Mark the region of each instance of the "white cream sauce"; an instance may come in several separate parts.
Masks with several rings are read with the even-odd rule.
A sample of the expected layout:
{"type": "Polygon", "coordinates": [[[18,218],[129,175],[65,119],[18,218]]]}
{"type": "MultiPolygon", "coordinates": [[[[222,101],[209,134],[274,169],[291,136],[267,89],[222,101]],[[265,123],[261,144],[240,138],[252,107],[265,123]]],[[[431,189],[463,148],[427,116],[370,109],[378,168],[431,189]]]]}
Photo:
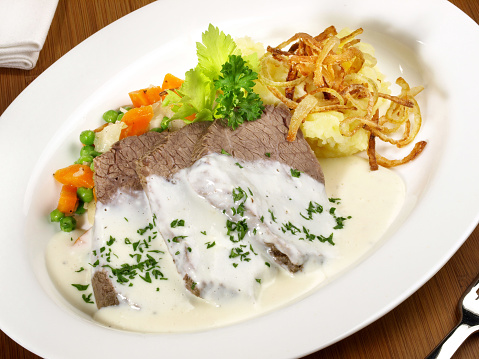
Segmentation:
{"type": "MultiPolygon", "coordinates": [[[[375,172],[370,172],[367,161],[355,156],[344,158],[320,160],[325,174],[327,197],[341,198],[340,204],[334,204],[339,215],[353,217],[344,222],[344,228],[334,232],[334,246],[327,242],[321,243],[323,260],[308,266],[304,270],[293,275],[278,266],[269,276],[262,272],[263,278],[260,284],[256,282],[251,298],[243,296],[232,296],[220,305],[197,298],[186,289],[164,242],[157,236],[149,248],[163,253],[152,252],[165,279],[152,279],[151,284],[137,276],[125,284],[115,284],[127,300],[116,306],[96,310],[96,305],[85,303],[81,296],[91,294],[91,284],[86,291],[79,291],[70,284],[88,284],[92,261],[86,246],[72,245],[71,234],[60,233],[52,239],[47,249],[47,264],[53,280],[61,292],[74,306],[91,315],[97,321],[110,327],[143,332],[168,332],[191,331],[220,326],[244,320],[275,309],[303,296],[314,290],[360,259],[383,235],[401,208],[405,193],[404,183],[394,172],[383,168],[375,172]],[[82,267],[86,269],[81,272],[75,272],[82,267]]],[[[97,208],[95,227],[115,221],[102,236],[111,236],[116,239],[110,250],[117,255],[115,266],[127,261],[131,266],[136,263],[139,245],[133,253],[131,243],[129,252],[120,248],[126,236],[133,243],[152,235],[154,230],[148,230],[142,235],[136,232],[153,221],[151,214],[145,213],[134,219],[140,208],[146,213],[146,197],[140,195],[135,198],[125,198],[121,210],[111,206],[105,211],[97,208]]],[[[203,225],[208,235],[224,230],[225,214],[210,206],[214,211],[212,215],[221,215],[223,224],[215,228],[200,221],[195,225],[203,225]]],[[[261,192],[250,182],[253,198],[261,192]]],[[[175,212],[163,225],[181,217],[175,212]]],[[[251,242],[258,247],[258,256],[266,256],[257,242],[251,242]]],[[[249,206],[248,210],[259,211],[260,203],[257,208],[249,206]]],[[[179,198],[179,202],[188,208],[188,203],[179,198]]],[[[167,229],[187,230],[186,226],[167,229]]],[[[201,192],[196,185],[192,175],[193,188],[201,192]]],[[[200,247],[213,238],[200,242],[200,247]]],[[[263,268],[255,264],[253,268],[263,268]]],[[[213,193],[202,193],[207,196],[213,193]]]]}
{"type": "Polygon", "coordinates": [[[193,165],[176,173],[168,180],[159,176],[151,176],[147,178],[146,192],[152,209],[157,218],[157,227],[167,242],[167,246],[183,278],[186,274],[192,279],[202,298],[220,305],[238,295],[256,299],[261,289],[279,270],[273,257],[268,254],[267,244],[272,244],[290,258],[291,262],[297,265],[322,263],[326,259],[336,256],[333,235],[340,230],[333,229],[337,224],[334,215],[330,213],[330,206],[323,184],[300,172],[292,176],[290,167],[275,161],[261,161],[242,163],[229,155],[211,154],[200,159],[193,165]],[[181,221],[181,225],[172,225],[181,221]]]}

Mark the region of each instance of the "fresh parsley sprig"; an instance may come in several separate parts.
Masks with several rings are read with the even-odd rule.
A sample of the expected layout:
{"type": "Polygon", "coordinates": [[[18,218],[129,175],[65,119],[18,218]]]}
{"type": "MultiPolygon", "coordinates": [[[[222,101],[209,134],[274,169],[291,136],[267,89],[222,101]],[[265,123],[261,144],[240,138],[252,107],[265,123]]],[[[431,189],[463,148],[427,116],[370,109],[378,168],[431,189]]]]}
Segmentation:
{"type": "Polygon", "coordinates": [[[245,121],[254,121],[260,117],[264,107],[259,95],[253,92],[254,82],[258,77],[257,73],[251,70],[241,56],[235,55],[230,55],[227,62],[222,66],[221,75],[214,83],[215,89],[221,91],[220,95],[216,98],[217,105],[215,112],[215,118],[223,118],[227,120],[229,126],[234,130],[245,121]]]}

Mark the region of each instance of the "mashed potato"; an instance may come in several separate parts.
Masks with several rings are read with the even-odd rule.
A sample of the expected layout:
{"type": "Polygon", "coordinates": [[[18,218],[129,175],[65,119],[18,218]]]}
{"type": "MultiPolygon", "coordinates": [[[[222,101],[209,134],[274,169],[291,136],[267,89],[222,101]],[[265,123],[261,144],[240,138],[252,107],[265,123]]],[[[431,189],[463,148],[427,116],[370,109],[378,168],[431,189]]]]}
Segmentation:
{"type": "MultiPolygon", "coordinates": [[[[349,110],[344,112],[332,111],[311,114],[307,116],[305,121],[301,126],[301,130],[315,153],[317,157],[337,157],[348,156],[366,150],[368,143],[368,132],[362,129],[356,132],[353,136],[349,137],[341,135],[339,128],[340,122],[346,117],[364,117],[367,106],[367,99],[358,100],[359,109],[353,111],[349,110]]],[[[389,83],[384,81],[385,77],[376,67],[375,53],[374,48],[370,45],[361,42],[354,45],[366,55],[366,60],[359,74],[370,79],[376,83],[379,92],[390,94],[389,83]]],[[[249,37],[239,39],[235,40],[243,55],[248,55],[253,52],[257,52],[259,57],[265,53],[264,46],[260,43],[256,43],[249,37]]],[[[277,104],[281,102],[278,98],[273,95],[265,86],[257,81],[254,91],[259,94],[265,104],[277,104]]],[[[284,67],[268,68],[270,77],[276,81],[284,81],[288,70],[284,67]]],[[[352,30],[344,29],[338,34],[339,38],[350,34],[352,30]]],[[[379,99],[377,104],[375,110],[385,104],[387,100],[379,99]]],[[[296,95],[301,96],[301,89],[296,87],[296,95]]]]}
{"type": "MultiPolygon", "coordinates": [[[[345,117],[358,116],[364,116],[367,105],[367,98],[362,101],[362,107],[356,111],[346,111],[343,113],[336,111],[331,111],[311,114],[306,117],[306,121],[302,124],[301,129],[308,142],[315,153],[317,157],[337,157],[348,156],[366,150],[368,145],[368,132],[362,129],[356,132],[353,136],[349,137],[342,136],[339,129],[339,124],[345,117]]],[[[371,45],[360,42],[356,46],[364,53],[370,55],[372,59],[366,61],[363,67],[358,73],[372,80],[377,84],[379,92],[390,94],[390,83],[384,81],[385,77],[375,66],[375,50],[371,45]]],[[[339,38],[347,35],[352,32],[348,29],[344,29],[338,33],[339,38]]],[[[386,104],[386,100],[380,98],[374,110],[386,104]]]]}
{"type": "Polygon", "coordinates": [[[351,155],[367,149],[369,133],[362,129],[358,131],[351,137],[342,136],[339,130],[339,123],[344,119],[344,115],[340,112],[334,111],[327,111],[329,112],[316,113],[308,115],[305,122],[301,126],[302,131],[307,141],[315,153],[317,157],[339,157],[351,155]]]}

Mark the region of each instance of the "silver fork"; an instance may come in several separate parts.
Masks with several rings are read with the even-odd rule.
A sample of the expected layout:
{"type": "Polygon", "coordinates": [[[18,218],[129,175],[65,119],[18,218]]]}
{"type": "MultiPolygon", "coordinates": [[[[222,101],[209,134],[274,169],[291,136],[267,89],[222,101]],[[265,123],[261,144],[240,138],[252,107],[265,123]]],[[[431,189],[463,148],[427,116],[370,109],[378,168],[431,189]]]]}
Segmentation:
{"type": "Polygon", "coordinates": [[[460,346],[470,335],[479,330],[479,297],[478,293],[479,287],[479,277],[478,275],[463,295],[459,303],[459,307],[461,314],[461,319],[459,323],[438,345],[425,359],[442,359],[451,358],[452,356],[460,346]]]}

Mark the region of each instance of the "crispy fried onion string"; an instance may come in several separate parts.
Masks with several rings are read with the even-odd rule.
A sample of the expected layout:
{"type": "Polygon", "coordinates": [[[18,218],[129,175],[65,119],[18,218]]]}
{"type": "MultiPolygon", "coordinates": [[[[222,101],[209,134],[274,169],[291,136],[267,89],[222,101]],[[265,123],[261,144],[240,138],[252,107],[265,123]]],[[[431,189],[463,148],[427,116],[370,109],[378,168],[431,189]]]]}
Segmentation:
{"type": "Polygon", "coordinates": [[[390,167],[409,162],[420,154],[426,145],[424,141],[418,142],[408,156],[400,160],[388,160],[377,153],[375,144],[376,138],[400,148],[410,145],[417,136],[422,123],[421,113],[415,96],[422,91],[422,87],[411,88],[403,78],[398,78],[396,82],[401,88],[401,93],[395,96],[379,92],[378,85],[380,80],[369,78],[360,71],[366,65],[372,67],[376,65],[376,59],[367,53],[363,53],[358,45],[361,41],[356,37],[364,31],[360,28],[340,38],[334,26],[330,26],[320,34],[314,37],[305,33],[298,33],[275,47],[267,47],[267,53],[262,57],[258,80],[277,98],[287,106],[293,113],[287,137],[288,141],[294,141],[301,124],[309,114],[327,111],[341,111],[344,115],[344,120],[340,122],[340,133],[344,136],[352,136],[361,129],[369,131],[368,154],[371,170],[377,169],[378,165],[390,167]],[[386,101],[390,101],[389,106],[383,115],[379,115],[379,107],[386,101]]]}

